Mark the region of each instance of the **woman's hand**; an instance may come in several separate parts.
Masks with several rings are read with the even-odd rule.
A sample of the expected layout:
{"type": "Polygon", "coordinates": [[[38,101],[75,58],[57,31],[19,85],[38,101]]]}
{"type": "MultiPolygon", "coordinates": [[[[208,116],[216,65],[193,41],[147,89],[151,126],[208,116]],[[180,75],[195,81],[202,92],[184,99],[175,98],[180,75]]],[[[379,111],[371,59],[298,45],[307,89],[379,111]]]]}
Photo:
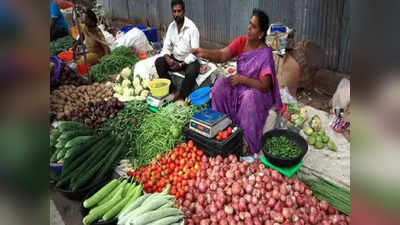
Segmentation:
{"type": "Polygon", "coordinates": [[[230,81],[231,81],[231,85],[234,86],[241,84],[242,84],[242,76],[238,74],[234,74],[236,75],[231,76],[230,81]]]}
{"type": "Polygon", "coordinates": [[[206,56],[205,51],[201,48],[193,48],[189,50],[191,51],[190,52],[198,57],[202,58],[206,58],[206,56]]]}

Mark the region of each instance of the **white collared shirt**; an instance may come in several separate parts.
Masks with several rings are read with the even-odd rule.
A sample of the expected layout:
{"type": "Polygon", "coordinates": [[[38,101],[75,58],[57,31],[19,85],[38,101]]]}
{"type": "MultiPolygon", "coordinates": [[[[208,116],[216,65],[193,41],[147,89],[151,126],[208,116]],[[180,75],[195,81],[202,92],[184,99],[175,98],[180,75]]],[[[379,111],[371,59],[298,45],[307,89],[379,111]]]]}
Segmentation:
{"type": "Polygon", "coordinates": [[[180,33],[178,33],[178,28],[176,22],[174,21],[169,25],[166,36],[164,42],[163,51],[162,49],[161,55],[166,55],[164,54],[173,55],[178,61],[183,61],[187,64],[194,62],[198,58],[189,52],[190,48],[199,48],[199,32],[195,24],[191,20],[184,16],[184,23],[181,29],[180,33]]]}

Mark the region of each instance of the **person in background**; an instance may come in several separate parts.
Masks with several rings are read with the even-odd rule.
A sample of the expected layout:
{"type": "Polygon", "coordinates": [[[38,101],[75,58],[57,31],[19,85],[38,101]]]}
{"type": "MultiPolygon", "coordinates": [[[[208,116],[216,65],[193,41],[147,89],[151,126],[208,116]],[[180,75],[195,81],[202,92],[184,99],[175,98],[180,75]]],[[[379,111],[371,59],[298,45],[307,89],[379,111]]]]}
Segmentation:
{"type": "Polygon", "coordinates": [[[69,35],[69,30],[68,25],[60,9],[56,3],[50,0],[50,41],[53,41],[59,38],[69,35]]]}
{"type": "MultiPolygon", "coordinates": [[[[108,45],[102,32],[97,25],[98,21],[95,13],[91,10],[86,10],[85,16],[84,25],[81,25],[81,30],[82,36],[79,36],[78,40],[74,44],[72,48],[75,55],[78,51],[78,47],[84,42],[86,47],[86,51],[87,63],[91,65],[98,63],[103,56],[110,54],[111,51],[108,45]]],[[[76,63],[79,64],[84,64],[84,58],[83,53],[79,53],[81,54],[76,55],[76,63]]]]}
{"type": "Polygon", "coordinates": [[[228,46],[222,49],[216,50],[209,50],[201,48],[193,49],[190,51],[199,57],[205,58],[218,63],[225,62],[237,56],[237,74],[227,78],[221,78],[217,80],[211,91],[212,102],[211,103],[213,109],[226,114],[232,119],[233,123],[239,125],[243,130],[244,137],[254,158],[258,158],[261,147],[260,141],[263,133],[263,129],[268,115],[269,109],[275,105],[278,112],[282,107],[282,102],[280,96],[279,87],[275,71],[272,50],[265,45],[266,32],[269,26],[269,19],[265,12],[254,8],[247,30],[247,35],[238,37],[228,46]]]}
{"type": "Polygon", "coordinates": [[[178,91],[171,83],[170,90],[174,92],[174,100],[181,99],[185,99],[193,89],[195,84],[195,80],[200,72],[200,65],[196,57],[190,53],[190,48],[199,48],[199,32],[196,26],[189,18],[185,17],[185,3],[181,0],[172,0],[171,7],[174,20],[169,26],[166,35],[163,48],[161,52],[162,57],[157,58],[155,62],[156,69],[159,76],[161,78],[171,79],[168,71],[183,71],[185,76],[180,91],[178,91]]]}

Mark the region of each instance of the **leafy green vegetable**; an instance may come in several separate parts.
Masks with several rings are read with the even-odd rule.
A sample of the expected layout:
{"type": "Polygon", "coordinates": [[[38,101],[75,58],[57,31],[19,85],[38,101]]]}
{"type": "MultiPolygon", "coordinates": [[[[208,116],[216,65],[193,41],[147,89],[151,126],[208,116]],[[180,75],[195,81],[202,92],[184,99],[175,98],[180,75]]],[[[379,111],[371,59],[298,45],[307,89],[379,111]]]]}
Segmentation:
{"type": "Polygon", "coordinates": [[[102,82],[106,80],[110,75],[116,74],[126,67],[131,67],[140,60],[130,51],[128,47],[123,46],[118,48],[117,48],[109,55],[102,57],[99,64],[94,65],[89,72],[89,76],[91,80],[98,82],[102,82]]]}
{"type": "Polygon", "coordinates": [[[72,47],[72,46],[75,41],[75,39],[71,36],[68,35],[68,36],[63,37],[51,42],[50,45],[50,55],[51,55],[55,56],[61,52],[65,51],[72,47]]]}

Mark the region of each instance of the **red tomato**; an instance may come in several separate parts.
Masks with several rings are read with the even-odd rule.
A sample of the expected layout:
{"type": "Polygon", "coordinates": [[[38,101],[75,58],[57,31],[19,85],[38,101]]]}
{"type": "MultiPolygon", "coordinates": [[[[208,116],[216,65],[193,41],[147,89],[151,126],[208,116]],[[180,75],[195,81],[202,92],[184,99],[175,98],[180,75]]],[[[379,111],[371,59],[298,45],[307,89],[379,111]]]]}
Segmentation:
{"type": "Polygon", "coordinates": [[[216,140],[219,141],[222,139],[222,135],[217,135],[216,140]]]}
{"type": "Polygon", "coordinates": [[[227,131],[224,131],[222,135],[222,139],[224,139],[224,140],[228,138],[229,135],[227,131]]]}
{"type": "Polygon", "coordinates": [[[232,135],[232,127],[230,125],[227,129],[227,130],[230,136],[231,133],[232,135]]]}
{"type": "Polygon", "coordinates": [[[187,145],[189,146],[187,147],[193,147],[194,145],[194,144],[193,140],[189,140],[187,145]]]}

